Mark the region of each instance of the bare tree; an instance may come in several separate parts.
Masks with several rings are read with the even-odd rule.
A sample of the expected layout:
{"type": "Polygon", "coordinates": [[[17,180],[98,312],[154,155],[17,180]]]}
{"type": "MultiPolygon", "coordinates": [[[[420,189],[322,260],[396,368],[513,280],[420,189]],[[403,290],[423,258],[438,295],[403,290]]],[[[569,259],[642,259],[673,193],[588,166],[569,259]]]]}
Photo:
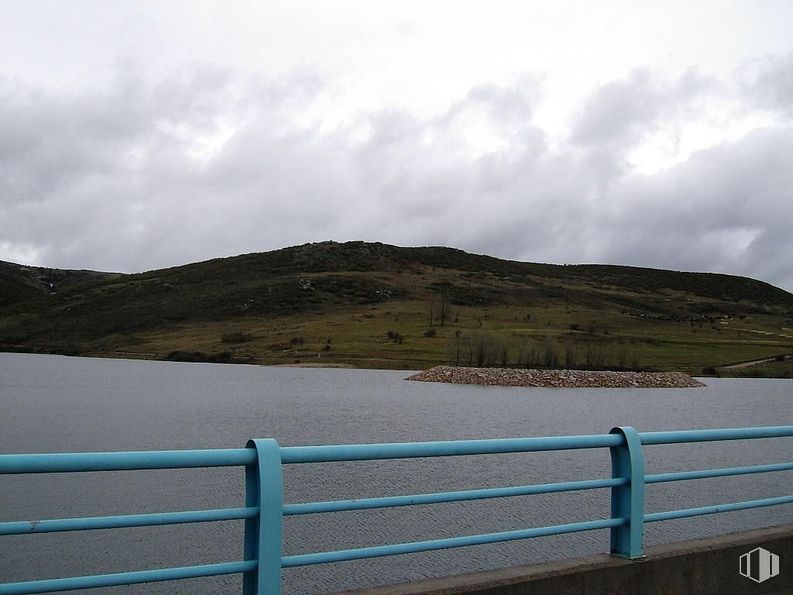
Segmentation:
{"type": "Polygon", "coordinates": [[[566,368],[571,369],[575,368],[577,357],[577,346],[575,337],[572,333],[565,338],[563,349],[564,347],[564,364],[566,368]]]}
{"type": "Polygon", "coordinates": [[[464,355],[463,352],[465,348],[465,339],[461,330],[458,329],[450,336],[446,343],[446,349],[449,356],[449,360],[454,362],[455,367],[460,365],[460,358],[464,355]]]}
{"type": "Polygon", "coordinates": [[[542,362],[545,368],[557,368],[559,363],[559,357],[557,347],[555,341],[549,337],[545,342],[544,347],[542,362]]]}
{"type": "Polygon", "coordinates": [[[509,354],[507,342],[504,337],[495,333],[484,331],[478,331],[470,335],[463,335],[461,345],[462,351],[462,355],[468,355],[469,365],[475,365],[478,367],[487,367],[499,365],[507,366],[509,354]]]}
{"type": "Polygon", "coordinates": [[[451,304],[448,300],[444,294],[441,298],[439,309],[440,325],[444,326],[446,319],[451,317],[451,304]]]}

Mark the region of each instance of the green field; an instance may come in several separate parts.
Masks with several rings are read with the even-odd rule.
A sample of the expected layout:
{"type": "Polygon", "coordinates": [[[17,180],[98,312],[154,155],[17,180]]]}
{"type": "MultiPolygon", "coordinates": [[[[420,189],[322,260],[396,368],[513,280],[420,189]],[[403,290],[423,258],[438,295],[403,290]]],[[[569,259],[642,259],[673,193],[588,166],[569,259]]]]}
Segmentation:
{"type": "Polygon", "coordinates": [[[704,368],[793,353],[793,295],[770,285],[742,277],[599,265],[559,266],[506,261],[445,248],[405,248],[357,242],[344,244],[323,243],[211,261],[134,275],[37,269],[0,262],[0,348],[5,350],[62,353],[88,356],[227,361],[266,364],[341,365],[374,368],[425,368],[442,363],[482,365],[677,370],[700,374],[704,368]]]}
{"type": "Polygon", "coordinates": [[[734,369],[726,369],[717,370],[717,374],[722,377],[749,378],[793,378],[793,359],[788,358],[761,363],[755,365],[734,369]]]}

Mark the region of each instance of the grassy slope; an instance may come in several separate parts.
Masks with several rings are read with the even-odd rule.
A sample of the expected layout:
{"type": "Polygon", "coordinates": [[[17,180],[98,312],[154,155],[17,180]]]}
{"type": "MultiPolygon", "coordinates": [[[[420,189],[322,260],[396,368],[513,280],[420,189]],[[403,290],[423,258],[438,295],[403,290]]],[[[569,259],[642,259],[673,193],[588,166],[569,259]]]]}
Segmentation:
{"type": "Polygon", "coordinates": [[[507,363],[517,364],[521,353],[553,349],[563,366],[565,351],[580,366],[590,363],[615,366],[619,363],[700,372],[702,368],[793,352],[793,295],[759,281],[723,275],[686,273],[618,266],[561,266],[511,262],[446,248],[406,248],[360,243],[323,243],[211,261],[133,275],[33,269],[0,262],[0,348],[106,356],[161,358],[174,351],[231,352],[236,360],[262,363],[344,363],[364,367],[421,368],[454,360],[457,349],[485,337],[507,351],[507,363]],[[451,303],[451,316],[439,327],[436,314],[443,299],[451,303]],[[423,336],[429,327],[430,302],[435,304],[434,337],[423,336]],[[405,338],[400,344],[386,338],[389,331],[405,338]]]}
{"type": "Polygon", "coordinates": [[[749,378],[757,378],[761,377],[768,378],[793,378],[793,358],[789,357],[778,361],[776,360],[753,365],[751,366],[733,369],[726,369],[718,370],[717,374],[722,377],[749,378]]]}

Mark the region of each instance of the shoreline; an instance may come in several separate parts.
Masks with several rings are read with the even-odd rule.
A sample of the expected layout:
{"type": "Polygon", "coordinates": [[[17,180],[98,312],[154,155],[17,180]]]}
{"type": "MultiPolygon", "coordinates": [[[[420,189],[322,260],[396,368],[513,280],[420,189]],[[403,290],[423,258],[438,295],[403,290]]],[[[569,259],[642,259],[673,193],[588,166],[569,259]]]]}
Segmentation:
{"type": "MultiPolygon", "coordinates": [[[[206,359],[172,359],[164,358],[155,353],[124,351],[81,353],[58,351],[0,349],[0,354],[17,355],[43,355],[105,360],[158,362],[169,363],[202,363],[243,366],[296,368],[374,370],[415,372],[432,363],[427,361],[377,358],[360,358],[332,361],[305,360],[301,361],[265,361],[249,360],[213,361],[206,359]]],[[[596,374],[600,373],[615,374],[681,374],[689,378],[693,377],[747,379],[793,380],[793,368],[790,372],[757,374],[742,373],[728,374],[732,369],[753,370],[748,364],[756,364],[761,361],[771,364],[777,363],[778,356],[773,357],[715,367],[709,372],[707,367],[701,373],[663,372],[603,372],[583,370],[533,370],[536,374],[557,373],[596,374]]],[[[505,368],[520,373],[526,373],[526,368],[505,368]]],[[[790,363],[793,359],[793,355],[785,355],[785,362],[790,363]]],[[[456,382],[463,384],[485,384],[481,382],[456,382]]],[[[441,368],[460,369],[450,366],[435,366],[441,368]]],[[[526,386],[543,386],[543,384],[526,384],[526,386]]],[[[495,368],[483,368],[483,370],[492,370],[495,368]]],[[[513,386],[524,386],[519,383],[513,386]]],[[[441,383],[446,380],[436,380],[441,383]]],[[[685,385],[693,387],[698,385],[685,385]]]]}

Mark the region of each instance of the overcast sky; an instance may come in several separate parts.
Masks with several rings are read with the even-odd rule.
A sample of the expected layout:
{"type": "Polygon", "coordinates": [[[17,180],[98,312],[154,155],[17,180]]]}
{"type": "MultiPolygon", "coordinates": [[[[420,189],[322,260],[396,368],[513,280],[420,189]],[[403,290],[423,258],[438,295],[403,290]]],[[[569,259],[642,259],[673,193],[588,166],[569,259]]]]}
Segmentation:
{"type": "Polygon", "coordinates": [[[320,2],[0,1],[0,259],[43,266],[132,272],[315,241],[359,239],[405,245],[445,245],[511,259],[560,263],[610,263],[749,275],[793,291],[793,3],[786,1],[580,2],[348,1],[320,2]]]}

